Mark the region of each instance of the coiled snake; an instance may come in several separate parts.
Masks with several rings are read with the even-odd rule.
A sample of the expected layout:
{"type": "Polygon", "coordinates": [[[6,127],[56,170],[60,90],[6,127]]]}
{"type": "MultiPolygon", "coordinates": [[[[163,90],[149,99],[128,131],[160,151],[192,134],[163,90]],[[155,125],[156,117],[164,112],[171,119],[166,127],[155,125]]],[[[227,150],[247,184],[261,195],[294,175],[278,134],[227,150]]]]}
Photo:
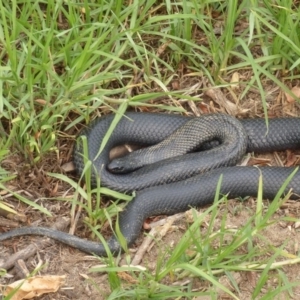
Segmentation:
{"type": "MultiPolygon", "coordinates": [[[[95,167],[92,176],[94,186],[97,178],[101,173],[101,185],[122,192],[137,191],[136,196],[119,215],[119,225],[129,247],[133,243],[140,233],[143,222],[147,217],[160,214],[174,214],[188,209],[192,207],[197,207],[212,203],[215,194],[215,190],[221,174],[223,175],[221,194],[227,194],[232,198],[239,196],[257,196],[259,174],[263,175],[263,192],[264,198],[272,199],[286,179],[296,169],[280,167],[234,167],[246,152],[266,152],[300,148],[300,118],[284,118],[270,119],[268,129],[263,119],[245,119],[239,121],[231,117],[221,114],[208,115],[200,118],[192,118],[172,115],[143,113],[128,113],[120,120],[100,155],[98,155],[100,145],[113,120],[112,115],[98,119],[87,129],[81,133],[87,136],[89,157],[95,167]],[[118,160],[109,164],[109,152],[111,148],[124,143],[138,144],[144,146],[156,145],[161,142],[161,146],[153,146],[143,158],[137,151],[136,156],[118,160]],[[217,141],[218,146],[206,151],[198,151],[202,146],[209,148],[212,140],[217,141]],[[122,172],[124,166],[129,170],[134,170],[127,174],[114,174],[109,171],[122,172]]],[[[48,228],[36,227],[24,227],[0,234],[0,241],[13,237],[30,234],[47,236],[88,253],[93,253],[100,256],[107,256],[105,248],[102,244],[85,240],[69,234],[48,228]]],[[[84,167],[83,150],[80,141],[74,149],[74,162],[80,175],[84,167]]],[[[300,171],[298,171],[289,183],[285,193],[292,188],[295,199],[300,193],[300,171]]],[[[122,250],[116,238],[112,236],[107,242],[109,248],[112,253],[117,254],[122,250]]]]}

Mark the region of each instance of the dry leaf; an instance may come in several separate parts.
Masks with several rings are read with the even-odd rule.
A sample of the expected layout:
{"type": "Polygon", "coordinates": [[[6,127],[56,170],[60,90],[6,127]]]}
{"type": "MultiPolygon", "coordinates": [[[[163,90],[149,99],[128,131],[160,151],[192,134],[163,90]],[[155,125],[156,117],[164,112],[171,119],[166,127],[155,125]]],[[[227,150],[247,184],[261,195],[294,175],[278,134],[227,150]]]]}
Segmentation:
{"type": "Polygon", "coordinates": [[[119,278],[129,283],[136,284],[137,282],[138,281],[126,272],[119,272],[117,273],[119,278]]]}
{"type": "Polygon", "coordinates": [[[230,81],[232,89],[234,90],[239,88],[239,86],[240,76],[238,72],[234,72],[230,81]]]}
{"type": "Polygon", "coordinates": [[[9,299],[14,300],[31,299],[47,293],[52,293],[57,291],[64,283],[65,276],[56,276],[47,275],[43,276],[36,276],[26,279],[19,280],[7,286],[3,296],[6,296],[13,290],[17,288],[17,292],[9,299]]]}
{"type": "Polygon", "coordinates": [[[300,226],[300,221],[295,222],[295,226],[294,224],[295,229],[298,229],[300,226]]]}
{"type": "Polygon", "coordinates": [[[71,172],[75,170],[75,167],[73,162],[68,162],[64,164],[60,167],[65,171],[63,172],[71,172]]]}
{"type": "Polygon", "coordinates": [[[151,227],[149,223],[149,220],[145,220],[143,224],[143,229],[146,230],[152,229],[151,228],[151,227]]]}
{"type": "Polygon", "coordinates": [[[39,105],[48,106],[52,106],[51,103],[50,103],[43,99],[35,99],[35,102],[41,104],[39,105]]]}
{"type": "Polygon", "coordinates": [[[215,102],[229,114],[233,116],[236,116],[237,112],[238,114],[237,106],[233,103],[228,100],[225,96],[220,89],[218,89],[210,88],[206,90],[205,95],[207,95],[209,97],[215,102]]]}
{"type": "Polygon", "coordinates": [[[207,104],[200,102],[198,105],[199,108],[203,114],[207,114],[211,111],[209,111],[209,106],[207,104]]]}
{"type": "Polygon", "coordinates": [[[179,90],[180,88],[180,84],[179,80],[176,79],[171,82],[172,88],[174,90],[179,90]]]}
{"type": "Polygon", "coordinates": [[[270,164],[271,160],[269,158],[255,157],[251,157],[249,160],[247,165],[250,166],[258,165],[263,166],[270,164]]]}
{"type": "Polygon", "coordinates": [[[289,150],[287,150],[287,160],[285,165],[288,167],[293,166],[294,166],[295,162],[296,164],[297,158],[297,157],[294,152],[293,152],[289,150]]]}
{"type": "MultiPolygon", "coordinates": [[[[296,86],[292,88],[291,91],[296,97],[300,98],[300,87],[296,86]]],[[[296,98],[287,93],[285,93],[287,101],[287,102],[292,103],[294,103],[296,98]]]]}

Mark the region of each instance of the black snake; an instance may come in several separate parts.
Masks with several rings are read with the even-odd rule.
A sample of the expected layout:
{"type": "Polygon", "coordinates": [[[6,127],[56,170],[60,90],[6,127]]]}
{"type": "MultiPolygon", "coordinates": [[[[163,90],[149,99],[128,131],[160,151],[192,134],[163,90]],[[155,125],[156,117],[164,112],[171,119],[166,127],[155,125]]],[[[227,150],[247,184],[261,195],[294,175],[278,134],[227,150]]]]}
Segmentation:
{"type": "MultiPolygon", "coordinates": [[[[256,196],[257,192],[259,174],[263,175],[263,192],[264,198],[272,199],[286,179],[295,169],[279,167],[233,167],[242,157],[247,152],[266,152],[300,148],[300,118],[284,118],[270,119],[268,129],[263,119],[245,119],[239,121],[231,117],[221,114],[209,115],[198,118],[161,114],[133,113],[127,113],[118,123],[102,152],[98,155],[100,145],[113,120],[114,116],[110,115],[97,120],[88,128],[81,133],[87,137],[89,151],[88,155],[93,164],[92,182],[95,186],[97,176],[101,173],[101,185],[122,192],[137,191],[136,196],[126,207],[119,217],[119,225],[129,247],[133,243],[140,233],[143,222],[147,217],[162,214],[172,214],[186,210],[192,207],[197,207],[212,203],[215,194],[215,190],[221,174],[223,175],[221,194],[227,194],[232,198],[239,196],[256,196]],[[162,149],[168,149],[162,153],[161,147],[153,146],[146,155],[146,159],[137,152],[135,156],[109,163],[109,152],[111,148],[124,143],[138,144],[144,146],[156,145],[161,142],[162,149]],[[124,163],[126,168],[133,171],[128,174],[114,174],[107,169],[123,172],[124,163]],[[207,151],[200,151],[202,147],[211,148],[211,143],[217,146],[207,151]]],[[[105,248],[102,244],[85,240],[69,234],[48,228],[36,227],[23,227],[0,235],[0,241],[13,237],[30,234],[47,236],[86,252],[102,256],[107,255],[105,248]]],[[[80,175],[84,167],[83,150],[82,142],[78,142],[74,152],[74,162],[80,175]]],[[[295,175],[289,183],[285,192],[292,189],[295,199],[300,193],[300,170],[295,175]]],[[[121,248],[116,238],[112,237],[107,242],[110,251],[115,254],[119,253],[121,248]]]]}

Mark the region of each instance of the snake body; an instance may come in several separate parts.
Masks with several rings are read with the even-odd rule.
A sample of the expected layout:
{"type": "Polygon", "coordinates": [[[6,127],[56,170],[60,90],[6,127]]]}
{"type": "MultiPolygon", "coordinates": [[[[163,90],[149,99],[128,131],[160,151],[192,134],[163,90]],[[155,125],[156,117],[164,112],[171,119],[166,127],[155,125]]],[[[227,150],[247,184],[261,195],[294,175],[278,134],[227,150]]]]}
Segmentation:
{"type": "MultiPolygon", "coordinates": [[[[295,171],[295,168],[271,167],[229,167],[236,164],[246,152],[266,152],[300,148],[300,118],[284,118],[270,119],[268,129],[263,119],[247,119],[238,121],[221,114],[209,115],[194,121],[188,117],[160,114],[128,113],[118,123],[100,155],[98,155],[100,145],[113,120],[113,116],[108,116],[97,120],[88,128],[81,133],[87,137],[89,151],[87,156],[93,163],[92,181],[94,185],[100,172],[101,184],[115,190],[124,192],[137,191],[136,196],[119,215],[119,223],[120,229],[127,242],[128,246],[132,245],[138,236],[143,223],[147,217],[162,214],[169,215],[186,210],[191,207],[197,207],[212,203],[214,197],[217,184],[222,173],[221,194],[227,194],[232,198],[239,196],[256,196],[260,173],[263,177],[263,196],[270,199],[274,198],[279,189],[290,174],[296,172],[286,188],[285,193],[292,189],[295,199],[300,193],[300,171],[295,171]],[[124,143],[128,143],[149,146],[162,143],[162,147],[153,146],[149,152],[148,157],[154,163],[148,164],[142,161],[140,168],[128,174],[113,174],[106,169],[109,164],[109,152],[111,148],[124,143]],[[220,145],[208,151],[202,152],[193,152],[200,148],[202,144],[216,139],[220,145]],[[203,137],[200,143],[196,142],[191,147],[188,142],[199,138],[203,137]],[[174,142],[178,135],[180,142],[174,142]],[[164,148],[169,150],[165,153],[164,148]]],[[[48,228],[38,227],[23,227],[0,235],[0,241],[13,237],[25,235],[43,235],[54,239],[88,253],[93,253],[100,256],[106,256],[107,252],[103,244],[85,240],[69,234],[48,228]]],[[[79,142],[75,148],[74,155],[74,161],[79,174],[84,170],[83,145],[79,142]]],[[[114,236],[107,241],[108,249],[115,254],[119,253],[122,248],[114,236]]]]}

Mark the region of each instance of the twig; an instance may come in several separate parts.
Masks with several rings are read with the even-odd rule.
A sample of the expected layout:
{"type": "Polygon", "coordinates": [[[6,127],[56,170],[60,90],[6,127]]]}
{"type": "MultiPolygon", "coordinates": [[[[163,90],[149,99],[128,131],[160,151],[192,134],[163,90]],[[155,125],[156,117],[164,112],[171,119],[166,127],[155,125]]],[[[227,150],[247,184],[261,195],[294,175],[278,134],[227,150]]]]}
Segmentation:
{"type": "Polygon", "coordinates": [[[184,213],[181,213],[174,215],[163,219],[157,222],[151,223],[150,225],[152,229],[142,243],[135,255],[132,261],[132,265],[138,265],[141,261],[147,251],[151,248],[150,244],[152,243],[154,238],[158,237],[161,238],[166,235],[166,234],[174,222],[179,219],[182,219],[184,213]]]}
{"type": "Polygon", "coordinates": [[[19,225],[19,223],[5,218],[0,217],[0,227],[2,227],[17,228],[19,225]]]}
{"type": "MultiPolygon", "coordinates": [[[[78,208],[77,212],[74,217],[74,214],[72,214],[72,217],[70,221],[71,225],[70,226],[69,232],[70,234],[74,234],[79,218],[81,214],[82,209],[82,205],[79,205],[78,208]]],[[[80,197],[80,201],[78,201],[82,204],[83,203],[83,199],[84,198],[80,197]]]]}
{"type": "Polygon", "coordinates": [[[167,217],[155,222],[151,222],[153,223],[149,224],[150,228],[154,228],[158,226],[161,226],[170,221],[173,223],[174,222],[180,219],[184,218],[185,214],[187,213],[185,212],[181,213],[178,213],[174,215],[170,216],[167,217]]]}

